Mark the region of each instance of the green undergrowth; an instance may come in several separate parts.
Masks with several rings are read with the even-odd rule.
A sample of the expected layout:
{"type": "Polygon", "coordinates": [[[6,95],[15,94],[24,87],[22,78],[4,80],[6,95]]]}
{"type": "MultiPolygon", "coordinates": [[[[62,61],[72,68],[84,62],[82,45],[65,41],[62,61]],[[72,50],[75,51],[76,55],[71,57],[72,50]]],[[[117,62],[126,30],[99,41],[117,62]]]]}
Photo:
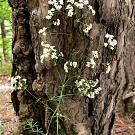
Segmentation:
{"type": "Polygon", "coordinates": [[[0,63],[0,75],[10,75],[11,73],[12,68],[11,63],[12,62],[2,62],[4,63],[0,63]]]}

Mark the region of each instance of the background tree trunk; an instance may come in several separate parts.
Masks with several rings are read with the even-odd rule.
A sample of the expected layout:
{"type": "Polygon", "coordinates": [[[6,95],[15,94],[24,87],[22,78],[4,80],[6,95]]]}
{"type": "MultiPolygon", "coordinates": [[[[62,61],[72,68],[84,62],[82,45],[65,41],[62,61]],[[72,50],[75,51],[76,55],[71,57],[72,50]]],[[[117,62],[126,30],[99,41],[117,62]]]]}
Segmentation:
{"type": "Polygon", "coordinates": [[[6,57],[6,44],[5,46],[6,42],[5,43],[6,34],[5,25],[4,18],[1,22],[1,32],[2,42],[3,52],[4,60],[6,61],[7,60],[6,57]]]}
{"type": "MultiPolygon", "coordinates": [[[[135,8],[134,10],[135,2],[132,0],[121,0],[117,1],[113,0],[89,0],[91,5],[95,8],[96,14],[94,17],[89,17],[88,20],[82,20],[94,23],[93,24],[93,28],[88,36],[84,36],[81,31],[81,27],[75,24],[73,19],[67,19],[65,24],[65,18],[61,17],[62,22],[60,28],[55,30],[55,31],[67,34],[52,36],[50,41],[52,45],[55,45],[58,49],[64,53],[65,59],[69,60],[69,58],[74,52],[73,60],[78,62],[80,67],[86,60],[84,55],[88,55],[93,50],[98,50],[100,54],[99,56],[98,67],[93,71],[89,71],[86,67],[83,71],[81,76],[85,78],[99,78],[102,90],[99,96],[94,99],[90,99],[86,97],[76,96],[66,96],[63,103],[61,104],[60,108],[63,115],[69,118],[65,121],[60,121],[59,126],[59,130],[60,134],[65,135],[109,135],[113,126],[115,115],[115,109],[118,98],[128,91],[133,91],[134,87],[135,67],[135,59],[134,61],[135,53],[135,30],[134,26],[135,8]],[[104,37],[106,33],[113,34],[118,42],[116,50],[114,52],[103,47],[104,41],[104,37]],[[102,63],[105,63],[110,61],[111,65],[111,71],[109,74],[105,74],[102,63]],[[72,33],[72,37],[69,39],[68,33],[72,33]],[[58,46],[59,41],[60,45],[58,46]]],[[[14,56],[13,61],[13,71],[12,76],[18,75],[28,80],[28,87],[27,91],[16,91],[12,92],[12,99],[15,110],[19,117],[21,127],[19,133],[20,134],[32,134],[30,131],[25,129],[26,121],[31,118],[36,122],[38,122],[43,131],[46,131],[48,124],[48,120],[52,114],[50,108],[55,111],[56,107],[55,103],[49,102],[46,101],[52,96],[60,95],[59,86],[61,85],[61,81],[64,77],[63,65],[64,61],[58,66],[48,69],[43,66],[40,62],[40,56],[42,52],[41,39],[38,33],[39,29],[43,28],[47,23],[44,18],[48,9],[46,0],[9,0],[13,13],[14,31],[13,52],[14,56]]],[[[56,122],[52,121],[49,133],[49,135],[56,135],[56,122]]],[[[72,85],[66,88],[66,94],[70,94],[74,93],[72,85]]],[[[66,76],[69,77],[73,76],[79,72],[75,71],[72,75],[66,76]]],[[[78,12],[78,17],[81,17],[81,13],[78,12]]],[[[71,80],[71,85],[74,80],[71,80]]]]}

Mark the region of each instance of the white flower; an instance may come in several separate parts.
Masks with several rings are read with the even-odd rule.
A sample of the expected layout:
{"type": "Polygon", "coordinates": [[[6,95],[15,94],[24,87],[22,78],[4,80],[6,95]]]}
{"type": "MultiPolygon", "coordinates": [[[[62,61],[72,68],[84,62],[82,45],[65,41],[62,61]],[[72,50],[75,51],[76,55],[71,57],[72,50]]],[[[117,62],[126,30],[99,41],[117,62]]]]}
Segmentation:
{"type": "Polygon", "coordinates": [[[90,80],[91,86],[91,87],[95,88],[93,87],[96,87],[99,82],[99,80],[97,78],[96,81],[90,80]]]}
{"type": "Polygon", "coordinates": [[[109,63],[108,62],[105,66],[106,70],[106,73],[109,73],[111,69],[111,67],[109,63]]]}
{"type": "Polygon", "coordinates": [[[90,92],[90,94],[86,95],[90,98],[95,98],[95,93],[93,92],[90,92]]]}
{"type": "Polygon", "coordinates": [[[94,58],[98,58],[98,51],[92,51],[92,57],[94,58]]]}
{"type": "Polygon", "coordinates": [[[104,43],[104,46],[107,47],[108,45],[108,43],[104,43]]]}
{"type": "Polygon", "coordinates": [[[79,0],[79,2],[85,4],[83,5],[88,5],[89,3],[89,1],[87,0],[79,0]]]}
{"type": "Polygon", "coordinates": [[[110,38],[110,39],[114,38],[114,36],[107,33],[105,36],[105,38],[110,38]]]}
{"type": "Polygon", "coordinates": [[[110,41],[110,45],[114,47],[115,46],[117,45],[117,40],[113,39],[111,43],[110,41]]]}
{"type": "Polygon", "coordinates": [[[65,72],[69,73],[68,72],[68,65],[67,67],[68,62],[67,61],[64,65],[64,68],[65,72]]]}
{"type": "Polygon", "coordinates": [[[59,56],[64,57],[64,55],[61,51],[59,55],[59,56]]]}
{"type": "Polygon", "coordinates": [[[60,5],[55,5],[55,7],[59,12],[62,7],[61,5],[60,5]]]}
{"type": "Polygon", "coordinates": [[[114,50],[114,47],[110,46],[109,48],[112,50],[114,50]]]}
{"type": "Polygon", "coordinates": [[[72,61],[71,63],[70,61],[69,64],[72,68],[73,64],[72,61]]]}
{"type": "Polygon", "coordinates": [[[87,34],[92,28],[92,24],[89,25],[82,31],[87,34]]]}
{"type": "Polygon", "coordinates": [[[73,16],[73,10],[74,10],[72,5],[70,4],[68,4],[66,8],[68,11],[68,16],[71,17],[73,16]]]}
{"type": "Polygon", "coordinates": [[[53,21],[53,24],[57,26],[61,25],[60,24],[60,20],[58,18],[57,21],[53,21]]]}
{"type": "Polygon", "coordinates": [[[88,5],[89,3],[89,1],[88,0],[84,0],[83,4],[84,2],[84,5],[88,5]]]}
{"type": "Polygon", "coordinates": [[[53,5],[58,2],[55,0],[49,0],[48,3],[48,4],[53,5]]]}
{"type": "Polygon", "coordinates": [[[102,90],[101,87],[99,87],[94,90],[95,94],[100,94],[98,93],[102,90]]]}
{"type": "Polygon", "coordinates": [[[43,51],[44,54],[47,54],[48,52],[48,48],[44,48],[43,51]]]}
{"type": "Polygon", "coordinates": [[[88,67],[95,68],[96,64],[94,60],[94,59],[91,58],[89,62],[86,63],[86,67],[88,67]]]}
{"type": "Polygon", "coordinates": [[[53,16],[55,9],[53,8],[49,10],[48,11],[48,15],[53,16]]]}
{"type": "Polygon", "coordinates": [[[89,10],[91,10],[93,16],[94,16],[96,12],[95,11],[91,5],[88,6],[89,10]]]}
{"type": "Polygon", "coordinates": [[[73,67],[76,68],[77,66],[77,62],[73,62],[73,67]]]}
{"type": "Polygon", "coordinates": [[[110,48],[108,49],[114,50],[114,48],[117,44],[117,40],[113,38],[115,37],[114,36],[107,33],[105,36],[105,38],[109,39],[107,41],[107,43],[104,43],[104,46],[110,48]]]}
{"type": "Polygon", "coordinates": [[[51,45],[50,48],[52,51],[56,52],[58,51],[54,48],[56,47],[51,45]]]}
{"type": "Polygon", "coordinates": [[[55,8],[50,8],[52,9],[48,10],[48,16],[47,14],[46,19],[50,20],[53,16],[54,14],[55,8]]]}
{"type": "Polygon", "coordinates": [[[24,78],[25,79],[21,79],[25,82],[28,80],[24,78]]]}
{"type": "Polygon", "coordinates": [[[86,67],[90,67],[90,62],[86,62],[86,67]]]}
{"type": "Polygon", "coordinates": [[[50,46],[50,44],[46,43],[43,41],[42,40],[41,45],[47,48],[51,47],[50,46]]]}
{"type": "Polygon", "coordinates": [[[51,59],[58,59],[57,53],[55,52],[53,52],[51,56],[51,59]]]}
{"type": "Polygon", "coordinates": [[[73,10],[69,10],[68,13],[68,17],[72,17],[73,15],[73,10]]]}
{"type": "Polygon", "coordinates": [[[77,62],[68,61],[64,64],[64,68],[65,72],[69,72],[67,71],[72,68],[76,68],[77,66],[77,62]]]}
{"type": "Polygon", "coordinates": [[[40,58],[40,62],[43,63],[45,62],[43,62],[44,60],[44,55],[41,55],[40,58]]]}
{"type": "Polygon", "coordinates": [[[40,29],[38,33],[40,34],[44,34],[42,35],[46,36],[46,32],[47,28],[46,27],[42,27],[44,28],[40,29]]]}
{"type": "Polygon", "coordinates": [[[84,83],[82,82],[86,82],[85,81],[84,79],[79,80],[81,81],[76,80],[75,83],[78,88],[84,83]]]}
{"type": "Polygon", "coordinates": [[[79,3],[83,3],[84,0],[79,0],[79,3]]]}
{"type": "Polygon", "coordinates": [[[21,79],[21,76],[18,75],[14,78],[17,79],[21,79]]]}
{"type": "Polygon", "coordinates": [[[65,4],[63,2],[63,0],[59,0],[60,5],[61,5],[65,4]]]}
{"type": "Polygon", "coordinates": [[[45,18],[48,20],[50,20],[52,17],[53,16],[47,15],[45,18]]]}
{"type": "Polygon", "coordinates": [[[44,48],[43,51],[43,56],[46,58],[50,57],[50,49],[44,48]]]}
{"type": "Polygon", "coordinates": [[[71,10],[72,9],[73,11],[73,6],[70,4],[68,4],[66,8],[67,9],[71,10]]]}
{"type": "Polygon", "coordinates": [[[80,9],[83,9],[84,4],[83,3],[75,2],[74,5],[80,9]]]}
{"type": "Polygon", "coordinates": [[[96,13],[95,10],[91,10],[92,12],[93,17],[96,13]]]}
{"type": "Polygon", "coordinates": [[[68,3],[72,3],[73,5],[74,1],[75,0],[67,0],[68,3]]]}

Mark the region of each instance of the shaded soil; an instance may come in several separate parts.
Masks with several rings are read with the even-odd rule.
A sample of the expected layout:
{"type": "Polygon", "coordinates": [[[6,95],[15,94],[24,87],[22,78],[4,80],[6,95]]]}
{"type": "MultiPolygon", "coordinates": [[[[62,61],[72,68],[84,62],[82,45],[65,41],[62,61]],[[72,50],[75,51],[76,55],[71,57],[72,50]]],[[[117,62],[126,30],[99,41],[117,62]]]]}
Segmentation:
{"type": "Polygon", "coordinates": [[[10,84],[10,76],[8,75],[0,75],[0,85],[3,85],[10,84]]]}
{"type": "Polygon", "coordinates": [[[11,103],[11,98],[10,93],[11,95],[10,84],[10,76],[8,75],[0,75],[0,135],[13,135],[13,133],[17,128],[17,118],[13,109],[12,102],[11,103]]]}
{"type": "Polygon", "coordinates": [[[117,111],[114,125],[113,134],[114,135],[135,135],[135,123],[133,119],[132,120],[131,116],[126,116],[128,115],[124,116],[120,113],[122,112],[118,112],[117,111]]]}
{"type": "Polygon", "coordinates": [[[9,75],[0,75],[0,92],[9,91],[10,89],[10,79],[11,79],[9,75]]]}
{"type": "Polygon", "coordinates": [[[0,133],[2,135],[13,135],[13,133],[16,129],[17,127],[17,118],[14,112],[11,101],[10,96],[10,91],[6,91],[8,92],[0,92],[0,124],[2,129],[1,132],[3,133],[0,133]]]}

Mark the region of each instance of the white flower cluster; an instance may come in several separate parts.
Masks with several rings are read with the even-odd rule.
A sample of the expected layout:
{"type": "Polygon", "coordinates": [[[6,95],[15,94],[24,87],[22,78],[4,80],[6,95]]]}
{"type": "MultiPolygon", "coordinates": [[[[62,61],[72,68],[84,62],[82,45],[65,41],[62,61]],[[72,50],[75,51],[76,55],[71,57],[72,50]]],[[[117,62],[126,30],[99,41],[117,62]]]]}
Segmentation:
{"type": "MultiPolygon", "coordinates": [[[[68,17],[72,17],[74,14],[74,7],[76,7],[80,9],[83,9],[85,5],[86,7],[87,5],[87,7],[92,13],[92,15],[95,15],[96,12],[95,11],[91,5],[89,5],[89,0],[80,0],[76,2],[74,1],[76,0],[67,0],[68,4],[66,8],[68,11],[68,17]]],[[[90,25],[84,25],[84,27],[83,32],[87,34],[88,34],[88,33],[92,28],[92,24],[88,24],[90,25]]]]}
{"type": "Polygon", "coordinates": [[[92,15],[95,15],[96,12],[95,11],[91,5],[89,5],[89,0],[79,0],[78,2],[75,2],[75,0],[67,0],[68,3],[71,3],[67,5],[67,7],[71,7],[72,6],[72,9],[73,9],[73,6],[72,5],[76,6],[77,8],[82,9],[84,8],[85,5],[88,6],[88,9],[92,12],[92,15]],[[71,5],[72,4],[72,5],[71,5]],[[69,6],[70,5],[70,6],[69,6]]]}
{"type": "Polygon", "coordinates": [[[74,14],[74,7],[72,6],[75,6],[80,9],[83,9],[84,5],[88,5],[89,3],[89,1],[87,0],[80,0],[77,2],[74,1],[76,0],[68,0],[67,2],[69,3],[66,8],[68,11],[68,17],[72,17],[74,14]]]}
{"type": "Polygon", "coordinates": [[[54,6],[56,10],[60,11],[60,8],[61,10],[63,3],[64,5],[63,0],[49,0],[48,3],[50,5],[54,6]]]}
{"type": "Polygon", "coordinates": [[[57,50],[56,51],[55,46],[51,46],[51,45],[42,41],[41,44],[44,48],[43,49],[43,53],[40,57],[41,61],[41,63],[44,63],[44,60],[57,59],[58,59],[57,50]]]}
{"type": "Polygon", "coordinates": [[[106,63],[105,65],[105,69],[106,73],[109,73],[111,71],[111,67],[109,63],[106,63]]]}
{"type": "MultiPolygon", "coordinates": [[[[58,54],[56,48],[55,50],[55,46],[53,46],[48,43],[47,42],[45,38],[44,37],[44,41],[41,42],[41,44],[43,47],[43,52],[41,56],[40,55],[40,59],[41,63],[48,62],[46,61],[55,60],[53,59],[57,60],[59,56],[62,57],[63,57],[63,53],[61,51],[60,54],[58,54]]],[[[47,28],[46,27],[42,27],[44,28],[40,29],[38,33],[45,37],[46,37],[47,32],[47,28]]],[[[60,25],[60,21],[58,18],[57,21],[53,21],[54,25],[58,25],[56,26],[60,25]]]]}
{"type": "Polygon", "coordinates": [[[86,67],[91,67],[93,70],[96,66],[95,58],[96,60],[98,57],[98,51],[92,51],[92,54],[90,59],[87,63],[86,61],[86,67]]]}
{"type": "Polygon", "coordinates": [[[96,81],[92,80],[88,80],[82,79],[80,81],[76,80],[75,83],[79,91],[82,96],[86,96],[90,98],[94,98],[95,96],[95,95],[99,94],[100,90],[101,92],[101,87],[97,87],[98,82],[99,82],[97,78],[96,81]]]}
{"type": "MultiPolygon", "coordinates": [[[[78,9],[83,9],[85,5],[86,7],[87,5],[87,7],[92,13],[92,15],[95,15],[95,11],[91,5],[89,5],[89,0],[80,0],[76,2],[75,0],[67,0],[67,4],[68,3],[66,7],[66,10],[68,10],[67,12],[67,16],[70,17],[72,17],[75,13],[74,14],[74,10],[75,12],[74,7],[80,8],[78,9]]],[[[48,15],[47,13],[46,19],[50,20],[53,17],[56,10],[59,11],[60,11],[62,7],[64,4],[63,5],[63,0],[49,0],[48,2],[49,6],[50,4],[52,8],[48,10],[48,15]]],[[[83,32],[87,34],[88,34],[88,33],[92,28],[92,24],[85,24],[84,27],[83,32]]],[[[60,21],[58,18],[55,22],[54,20],[53,23],[55,26],[59,26],[60,25],[60,21]]]]}
{"type": "Polygon", "coordinates": [[[77,66],[77,62],[67,61],[64,65],[64,69],[67,74],[69,70],[73,68],[76,68],[77,66]]]}
{"type": "Polygon", "coordinates": [[[60,11],[63,5],[63,0],[49,0],[48,3],[49,5],[54,6],[49,10],[48,11],[48,16],[47,14],[46,19],[50,20],[53,16],[55,11],[55,10],[60,11]]]}
{"type": "Polygon", "coordinates": [[[25,90],[27,86],[26,83],[26,79],[23,79],[19,76],[14,76],[16,77],[12,77],[11,80],[11,89],[14,90],[25,90]]]}
{"type": "Polygon", "coordinates": [[[53,8],[49,10],[48,11],[48,15],[46,17],[47,20],[49,20],[53,17],[55,9],[53,8]]]}
{"type": "Polygon", "coordinates": [[[114,36],[107,33],[105,36],[105,37],[107,40],[108,41],[104,43],[104,46],[110,48],[108,49],[114,50],[114,48],[117,44],[117,40],[113,38],[115,37],[114,36]]]}

